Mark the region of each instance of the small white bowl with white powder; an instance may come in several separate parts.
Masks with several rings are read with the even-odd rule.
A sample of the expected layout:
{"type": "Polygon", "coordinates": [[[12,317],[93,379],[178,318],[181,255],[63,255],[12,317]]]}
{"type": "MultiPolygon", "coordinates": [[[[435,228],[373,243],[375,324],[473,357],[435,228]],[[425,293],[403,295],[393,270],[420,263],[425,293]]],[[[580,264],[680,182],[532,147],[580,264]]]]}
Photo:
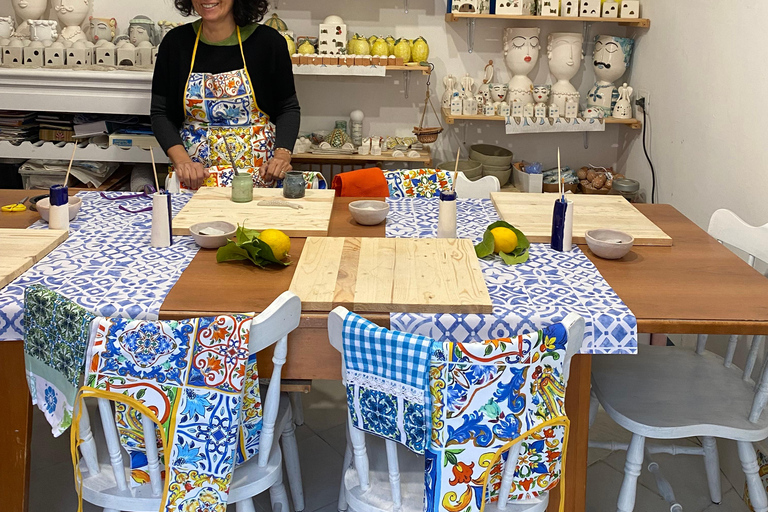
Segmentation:
{"type": "Polygon", "coordinates": [[[200,247],[208,249],[216,249],[227,244],[228,239],[234,235],[237,227],[230,223],[222,221],[214,221],[200,223],[190,226],[190,232],[194,240],[200,247]]]}
{"type": "Polygon", "coordinates": [[[362,225],[369,226],[377,225],[386,220],[389,209],[389,205],[385,201],[369,200],[352,201],[349,205],[349,210],[352,216],[357,223],[362,225]]]}

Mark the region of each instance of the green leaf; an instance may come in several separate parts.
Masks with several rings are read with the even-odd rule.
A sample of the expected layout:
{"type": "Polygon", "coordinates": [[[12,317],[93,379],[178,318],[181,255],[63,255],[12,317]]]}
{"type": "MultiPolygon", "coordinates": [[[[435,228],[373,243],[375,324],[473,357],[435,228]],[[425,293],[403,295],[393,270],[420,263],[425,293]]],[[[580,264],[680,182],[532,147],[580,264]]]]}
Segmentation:
{"type": "Polygon", "coordinates": [[[484,355],[485,356],[487,356],[491,354],[493,350],[493,346],[492,345],[488,345],[485,350],[484,355]]]}
{"type": "Polygon", "coordinates": [[[518,239],[518,246],[511,254],[499,253],[500,256],[505,263],[509,265],[514,265],[527,262],[529,258],[529,252],[530,242],[524,233],[505,221],[497,221],[488,226],[483,236],[483,241],[474,248],[479,259],[489,256],[494,253],[495,245],[494,239],[491,231],[499,227],[503,227],[512,230],[516,235],[518,239]]]}
{"type": "Polygon", "coordinates": [[[484,258],[492,254],[493,254],[495,245],[494,239],[490,229],[487,229],[483,236],[483,241],[475,247],[476,255],[477,253],[478,258],[484,258]]]}
{"type": "Polygon", "coordinates": [[[138,399],[140,399],[144,397],[146,393],[146,389],[142,388],[137,392],[136,397],[138,399]]]}
{"type": "Polygon", "coordinates": [[[269,245],[257,238],[260,233],[258,231],[249,229],[239,226],[236,235],[236,243],[230,240],[227,245],[218,249],[217,254],[217,262],[236,261],[243,261],[247,260],[262,268],[272,263],[288,266],[291,262],[283,262],[276,259],[269,245]]]}
{"type": "MultiPolygon", "coordinates": [[[[446,460],[452,464],[452,465],[456,465],[458,461],[456,455],[450,451],[446,451],[445,456],[446,460]]],[[[448,464],[443,464],[446,465],[448,464]]]]}
{"type": "Polygon", "coordinates": [[[237,244],[241,244],[246,243],[258,238],[260,234],[257,230],[249,229],[239,225],[236,233],[236,238],[237,244]]]}
{"type": "Polygon", "coordinates": [[[229,241],[226,246],[222,247],[217,250],[217,262],[219,263],[227,261],[246,260],[250,260],[249,254],[245,250],[241,248],[233,241],[229,241]]]}
{"type": "Polygon", "coordinates": [[[521,251],[517,248],[512,254],[500,253],[498,254],[507,265],[514,265],[524,263],[528,261],[529,257],[529,253],[528,249],[524,249],[521,251]]]}

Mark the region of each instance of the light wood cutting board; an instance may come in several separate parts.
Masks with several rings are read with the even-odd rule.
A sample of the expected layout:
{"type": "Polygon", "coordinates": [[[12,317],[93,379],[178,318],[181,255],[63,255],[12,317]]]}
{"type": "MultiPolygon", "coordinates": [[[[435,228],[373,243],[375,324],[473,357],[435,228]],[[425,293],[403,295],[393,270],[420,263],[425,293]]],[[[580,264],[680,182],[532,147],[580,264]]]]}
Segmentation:
{"type": "Polygon", "coordinates": [[[290,289],[300,297],[304,311],[329,311],[337,306],[344,306],[353,311],[387,313],[391,312],[475,314],[492,313],[492,303],[472,244],[470,240],[438,239],[355,238],[315,238],[309,237],[303,249],[290,289]]]}
{"type": "MultiPolygon", "coordinates": [[[[579,244],[586,244],[585,232],[595,229],[610,229],[622,231],[635,237],[635,246],[672,246],[673,239],[665,233],[621,196],[605,195],[567,194],[566,199],[574,202],[573,242],[579,244]]],[[[491,194],[492,200],[501,218],[523,232],[531,242],[546,243],[551,242],[551,234],[554,203],[559,196],[555,194],[513,194],[500,192],[491,194]]]]}
{"type": "Polygon", "coordinates": [[[198,190],[186,205],[173,220],[173,235],[189,235],[189,227],[200,222],[217,221],[225,221],[235,225],[244,224],[248,228],[259,230],[270,229],[278,229],[293,237],[322,236],[327,235],[335,196],[335,190],[307,190],[305,198],[286,201],[300,205],[302,209],[295,209],[283,206],[258,206],[259,202],[265,200],[283,200],[282,189],[254,189],[253,201],[249,203],[236,203],[231,201],[231,188],[213,188],[205,187],[198,190]]]}
{"type": "Polygon", "coordinates": [[[68,231],[53,230],[45,229],[40,230],[0,228],[0,288],[5,286],[31,267],[68,238],[68,231]]]}

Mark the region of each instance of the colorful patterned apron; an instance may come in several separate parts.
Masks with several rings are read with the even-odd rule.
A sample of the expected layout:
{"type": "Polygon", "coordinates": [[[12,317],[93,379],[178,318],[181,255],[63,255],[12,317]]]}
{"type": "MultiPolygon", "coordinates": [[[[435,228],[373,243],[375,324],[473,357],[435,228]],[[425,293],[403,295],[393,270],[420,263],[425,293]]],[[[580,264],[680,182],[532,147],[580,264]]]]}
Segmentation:
{"type": "MultiPolygon", "coordinates": [[[[202,29],[198,30],[188,79],[185,87],[184,102],[185,120],[181,133],[181,138],[192,161],[205,165],[210,174],[202,185],[211,187],[231,186],[233,174],[231,155],[238,170],[252,173],[254,186],[263,187],[275,186],[273,182],[265,183],[258,174],[259,169],[273,157],[275,145],[275,128],[268,115],[259,108],[245,60],[239,26],[237,33],[243,64],[243,69],[218,74],[198,73],[193,72],[202,29]]],[[[179,189],[188,189],[182,182],[179,189]]]]}

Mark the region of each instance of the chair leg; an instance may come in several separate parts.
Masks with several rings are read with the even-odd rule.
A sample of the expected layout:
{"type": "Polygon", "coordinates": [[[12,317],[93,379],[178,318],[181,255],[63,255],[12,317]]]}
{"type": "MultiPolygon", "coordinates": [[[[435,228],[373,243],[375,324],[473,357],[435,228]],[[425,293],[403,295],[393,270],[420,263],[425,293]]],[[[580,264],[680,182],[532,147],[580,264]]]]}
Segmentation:
{"type": "Polygon", "coordinates": [[[637,480],[641,473],[644,456],[645,437],[634,434],[628,448],[627,453],[624,472],[625,474],[618,499],[618,512],[632,512],[635,506],[637,487],[637,480]]]}
{"type": "Polygon", "coordinates": [[[290,507],[286,490],[281,477],[279,481],[274,484],[269,489],[272,512],[290,512],[290,507]]]}
{"type": "Polygon", "coordinates": [[[759,466],[757,460],[756,453],[752,443],[748,442],[738,441],[737,443],[739,456],[743,470],[746,476],[746,481],[752,506],[755,512],[768,512],[768,497],[762,483],[759,473],[759,466]]]}
{"type": "Polygon", "coordinates": [[[346,431],[347,443],[346,445],[341,478],[340,490],[338,502],[338,512],[344,512],[349,508],[346,500],[345,483],[345,477],[347,469],[349,468],[352,462],[352,456],[351,442],[349,434],[349,430],[347,427],[346,431]]]}
{"type": "Polygon", "coordinates": [[[302,393],[298,392],[289,392],[289,399],[292,409],[294,423],[298,426],[302,426],[304,424],[304,420],[302,398],[302,393]]]}
{"type": "Polygon", "coordinates": [[[236,512],[257,512],[253,502],[252,498],[248,498],[240,501],[235,504],[236,508],[236,512]]]}
{"type": "Polygon", "coordinates": [[[596,396],[596,395],[592,389],[590,392],[590,398],[589,421],[589,427],[591,428],[594,423],[596,419],[597,414],[599,410],[599,401],[596,396]]]}
{"type": "Polygon", "coordinates": [[[295,426],[293,421],[287,421],[283,432],[281,438],[284,462],[287,474],[288,484],[293,499],[294,509],[298,512],[303,511],[305,506],[301,473],[298,450],[295,434],[295,426]]]}
{"type": "Polygon", "coordinates": [[[716,504],[720,504],[722,500],[719,457],[716,441],[713,437],[703,437],[702,442],[704,453],[705,465],[710,493],[711,501],[716,504]]]}

